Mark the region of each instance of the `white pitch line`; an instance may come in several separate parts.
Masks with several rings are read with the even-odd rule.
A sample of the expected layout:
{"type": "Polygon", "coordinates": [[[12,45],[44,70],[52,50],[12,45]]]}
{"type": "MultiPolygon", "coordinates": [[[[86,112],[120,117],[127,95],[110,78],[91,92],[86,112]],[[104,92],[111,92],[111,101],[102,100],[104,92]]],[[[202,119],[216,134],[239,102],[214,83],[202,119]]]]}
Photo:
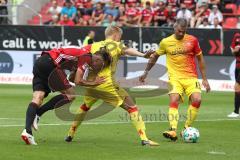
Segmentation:
{"type": "MultiPolygon", "coordinates": [[[[118,121],[107,121],[109,122],[104,121],[101,121],[97,122],[85,122],[82,124],[87,125],[100,125],[117,124],[126,124],[131,122],[129,121],[120,122],[118,121]]],[[[236,121],[240,120],[240,119],[215,119],[211,120],[196,120],[199,122],[207,122],[224,121],[236,121]]],[[[69,125],[72,123],[47,123],[45,124],[39,124],[39,126],[58,126],[65,125],[69,125]]],[[[9,124],[11,125],[0,124],[0,127],[22,127],[25,125],[23,124],[9,124]]],[[[165,123],[169,121],[167,121],[145,121],[145,123],[165,123]]]]}
{"type": "Polygon", "coordinates": [[[206,153],[209,153],[207,154],[220,155],[226,155],[226,153],[224,152],[211,151],[206,153]]]}

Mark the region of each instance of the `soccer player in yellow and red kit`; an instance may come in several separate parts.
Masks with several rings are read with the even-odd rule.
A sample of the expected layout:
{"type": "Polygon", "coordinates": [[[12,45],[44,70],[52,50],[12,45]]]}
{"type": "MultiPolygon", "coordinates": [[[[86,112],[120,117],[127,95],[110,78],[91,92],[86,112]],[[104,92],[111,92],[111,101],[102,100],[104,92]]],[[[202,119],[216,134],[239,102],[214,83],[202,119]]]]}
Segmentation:
{"type": "Polygon", "coordinates": [[[183,101],[183,95],[184,93],[188,96],[189,100],[189,105],[187,113],[187,119],[185,123],[185,128],[190,127],[195,119],[196,119],[201,102],[201,87],[198,81],[197,71],[196,66],[195,57],[197,57],[198,62],[203,81],[202,82],[203,86],[205,87],[207,92],[210,91],[210,87],[206,77],[205,67],[205,63],[203,57],[197,38],[191,35],[186,34],[187,26],[187,21],[184,19],[177,19],[174,25],[174,34],[168,37],[163,39],[160,43],[159,49],[152,55],[148,63],[144,73],[139,79],[142,83],[146,78],[148,73],[157,61],[158,57],[165,54],[167,59],[167,65],[169,80],[170,89],[169,94],[170,101],[169,106],[169,115],[170,129],[164,132],[163,136],[170,139],[174,141],[177,140],[177,128],[179,116],[178,111],[179,102],[183,101]]]}
{"type": "MultiPolygon", "coordinates": [[[[75,78],[75,84],[78,85],[88,86],[85,93],[84,98],[84,102],[78,110],[78,114],[74,120],[69,130],[68,135],[64,141],[71,142],[75,134],[78,127],[84,119],[88,111],[98,99],[100,99],[114,107],[120,107],[128,112],[131,120],[138,133],[141,140],[141,144],[144,146],[157,146],[158,144],[147,137],[146,131],[145,124],[139,112],[137,106],[132,99],[124,89],[120,87],[115,79],[115,75],[119,58],[124,55],[138,56],[147,58],[153,53],[144,54],[132,48],[128,48],[120,42],[122,35],[122,29],[116,26],[108,26],[105,31],[105,35],[106,39],[102,41],[93,43],[91,46],[90,52],[94,55],[96,51],[103,47],[107,48],[112,59],[111,66],[107,67],[101,71],[96,75],[99,77],[104,77],[105,82],[99,85],[94,86],[90,86],[83,81],[81,77],[83,77],[82,69],[78,68],[75,78]]],[[[88,75],[87,80],[89,80],[95,76],[97,76],[89,72],[89,77],[88,75]]]]}

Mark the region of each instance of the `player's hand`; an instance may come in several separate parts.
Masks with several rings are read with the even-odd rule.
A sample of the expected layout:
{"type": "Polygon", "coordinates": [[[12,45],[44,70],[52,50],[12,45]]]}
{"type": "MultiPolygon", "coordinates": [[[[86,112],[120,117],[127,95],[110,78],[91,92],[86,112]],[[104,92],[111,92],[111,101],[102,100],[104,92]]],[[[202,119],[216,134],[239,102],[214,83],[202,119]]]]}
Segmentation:
{"type": "Polygon", "coordinates": [[[145,70],[144,74],[139,77],[139,81],[143,83],[144,83],[146,78],[147,78],[148,72],[146,71],[145,70]]]}
{"type": "Polygon", "coordinates": [[[240,84],[236,82],[234,87],[235,91],[236,92],[240,92],[240,84]]]}
{"type": "Polygon", "coordinates": [[[144,58],[150,58],[150,56],[154,53],[156,52],[153,50],[149,50],[145,52],[144,53],[144,58]]]}
{"type": "Polygon", "coordinates": [[[210,92],[211,89],[209,84],[207,80],[203,80],[202,83],[202,84],[206,90],[206,92],[210,92]]]}
{"type": "Polygon", "coordinates": [[[95,82],[96,85],[99,85],[105,82],[106,81],[105,77],[96,77],[95,82]]]}

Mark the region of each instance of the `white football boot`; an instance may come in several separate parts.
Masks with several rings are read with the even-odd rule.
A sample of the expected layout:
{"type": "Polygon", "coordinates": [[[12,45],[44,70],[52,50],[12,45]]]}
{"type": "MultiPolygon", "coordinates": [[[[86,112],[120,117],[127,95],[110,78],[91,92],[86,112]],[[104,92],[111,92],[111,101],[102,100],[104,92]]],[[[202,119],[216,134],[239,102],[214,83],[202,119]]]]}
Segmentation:
{"type": "Polygon", "coordinates": [[[227,117],[232,118],[236,118],[240,117],[239,114],[238,114],[234,112],[232,112],[232,113],[227,116],[227,117]]]}
{"type": "Polygon", "coordinates": [[[26,131],[26,129],[24,129],[21,135],[22,140],[28,145],[37,145],[37,144],[34,139],[34,138],[30,133],[29,135],[26,131]]]}

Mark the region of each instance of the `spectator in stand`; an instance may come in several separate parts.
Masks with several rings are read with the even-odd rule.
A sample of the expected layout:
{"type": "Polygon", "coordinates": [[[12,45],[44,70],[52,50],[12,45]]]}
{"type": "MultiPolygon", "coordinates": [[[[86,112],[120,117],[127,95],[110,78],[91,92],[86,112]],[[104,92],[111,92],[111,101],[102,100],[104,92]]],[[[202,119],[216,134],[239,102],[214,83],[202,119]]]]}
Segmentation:
{"type": "Polygon", "coordinates": [[[109,5],[109,7],[107,7],[104,13],[104,19],[103,17],[104,20],[107,19],[109,20],[110,17],[107,16],[110,15],[112,16],[114,21],[117,20],[117,19],[119,15],[119,10],[115,7],[115,3],[114,2],[110,2],[109,5]]]}
{"type": "Polygon", "coordinates": [[[91,18],[92,16],[92,19],[97,26],[100,26],[102,23],[104,17],[104,13],[103,8],[101,2],[98,2],[96,5],[95,9],[93,10],[92,14],[91,18]]]}
{"type": "Polygon", "coordinates": [[[125,8],[123,4],[122,3],[119,7],[119,16],[117,24],[119,26],[123,26],[127,19],[125,12],[125,8]]]}
{"type": "Polygon", "coordinates": [[[109,15],[108,13],[107,18],[104,19],[102,23],[102,26],[107,27],[111,25],[114,26],[117,24],[115,20],[114,21],[114,17],[110,14],[109,15]]]}
{"type": "Polygon", "coordinates": [[[151,7],[152,5],[153,7],[155,0],[141,0],[141,3],[144,8],[146,7],[147,3],[148,2],[149,2],[151,7]]]}
{"type": "Polygon", "coordinates": [[[79,19],[83,18],[82,13],[79,8],[78,10],[77,8],[77,13],[73,21],[74,21],[75,24],[77,24],[79,20],[79,19]]]}
{"type": "Polygon", "coordinates": [[[61,15],[61,20],[65,14],[66,15],[67,15],[69,19],[74,20],[75,16],[76,16],[77,10],[75,6],[74,7],[71,1],[72,0],[66,0],[64,4],[64,7],[62,8],[61,15]]]}
{"type": "Polygon", "coordinates": [[[59,25],[68,26],[74,26],[75,25],[73,21],[71,21],[73,20],[69,18],[67,14],[64,14],[63,17],[63,19],[59,21],[59,25]]]}
{"type": "Polygon", "coordinates": [[[175,21],[176,17],[177,13],[176,15],[177,11],[177,7],[169,3],[167,5],[167,9],[166,7],[168,14],[168,18],[174,19],[175,21]]]}
{"type": "Polygon", "coordinates": [[[136,27],[140,26],[136,23],[135,22],[135,21],[133,16],[129,16],[129,18],[128,16],[125,22],[124,20],[123,24],[122,22],[123,26],[130,27],[136,27]]]}
{"type": "Polygon", "coordinates": [[[202,24],[197,27],[203,29],[208,29],[212,27],[210,26],[207,18],[205,18],[204,17],[203,22],[202,24]]]}
{"type": "Polygon", "coordinates": [[[138,3],[128,3],[126,9],[127,7],[125,14],[126,14],[126,18],[130,26],[135,24],[136,25],[138,26],[138,22],[140,21],[141,11],[138,9],[137,4],[138,3]]]}
{"type": "Polygon", "coordinates": [[[8,11],[7,6],[4,5],[7,5],[8,1],[6,0],[0,0],[0,15],[5,16],[7,17],[0,17],[0,24],[8,24],[8,19],[7,14],[8,16],[8,11]]]}
{"type": "Polygon", "coordinates": [[[220,4],[220,0],[208,0],[209,2],[208,3],[213,5],[217,5],[220,4]]]}
{"type": "Polygon", "coordinates": [[[154,13],[151,7],[151,4],[148,0],[146,3],[146,7],[142,10],[139,20],[138,24],[141,24],[141,26],[151,26],[152,21],[154,14],[154,13]]]}
{"type": "Polygon", "coordinates": [[[204,18],[208,18],[210,14],[210,10],[208,8],[208,4],[206,3],[202,3],[201,7],[200,5],[199,7],[196,11],[196,15],[195,16],[191,18],[190,27],[193,28],[195,27],[198,28],[198,26],[202,23],[204,18]]]}
{"type": "Polygon", "coordinates": [[[52,20],[47,24],[54,26],[60,25],[59,24],[59,16],[55,15],[56,16],[52,16],[52,20]]]}
{"type": "Polygon", "coordinates": [[[180,4],[184,3],[186,6],[186,8],[192,11],[194,11],[196,7],[196,3],[195,0],[180,0],[180,4]]]}
{"type": "Polygon", "coordinates": [[[179,0],[166,0],[167,5],[169,5],[173,7],[173,9],[176,9],[179,5],[179,0]]]}
{"type": "MultiPolygon", "coordinates": [[[[137,3],[141,3],[141,0],[125,0],[125,4],[124,2],[125,6],[127,7],[133,4],[135,7],[137,3]]],[[[123,3],[123,0],[122,1],[123,3]]],[[[126,9],[127,9],[128,8],[126,8],[126,9]]]]}
{"type": "Polygon", "coordinates": [[[219,21],[217,17],[216,18],[215,16],[213,25],[211,25],[211,28],[214,29],[222,29],[222,27],[223,26],[219,25],[219,21]]]}
{"type": "Polygon", "coordinates": [[[166,7],[164,3],[165,2],[160,1],[157,6],[158,8],[154,13],[154,26],[161,26],[167,23],[168,13],[169,12],[165,9],[166,7]]]}
{"type": "Polygon", "coordinates": [[[221,12],[219,10],[217,5],[213,5],[212,8],[211,12],[208,19],[210,24],[213,25],[214,23],[214,19],[217,18],[218,18],[219,23],[221,24],[223,20],[223,16],[221,12]]]}
{"type": "Polygon", "coordinates": [[[190,21],[192,17],[192,14],[190,10],[186,8],[186,4],[182,3],[180,7],[180,9],[177,13],[177,19],[182,18],[186,19],[188,22],[189,25],[190,23],[190,21]]]}
{"type": "Polygon", "coordinates": [[[81,18],[77,21],[79,22],[75,25],[78,26],[88,26],[89,25],[88,21],[86,21],[82,18],[81,18]]]}
{"type": "Polygon", "coordinates": [[[61,13],[62,7],[59,6],[56,0],[53,0],[52,2],[52,6],[48,9],[47,13],[50,14],[51,14],[52,18],[55,18],[57,15],[59,17],[61,13]]]}
{"type": "Polygon", "coordinates": [[[93,9],[93,5],[92,0],[75,0],[75,5],[78,10],[79,8],[82,14],[83,15],[87,15],[91,16],[92,14],[93,9]]]}

